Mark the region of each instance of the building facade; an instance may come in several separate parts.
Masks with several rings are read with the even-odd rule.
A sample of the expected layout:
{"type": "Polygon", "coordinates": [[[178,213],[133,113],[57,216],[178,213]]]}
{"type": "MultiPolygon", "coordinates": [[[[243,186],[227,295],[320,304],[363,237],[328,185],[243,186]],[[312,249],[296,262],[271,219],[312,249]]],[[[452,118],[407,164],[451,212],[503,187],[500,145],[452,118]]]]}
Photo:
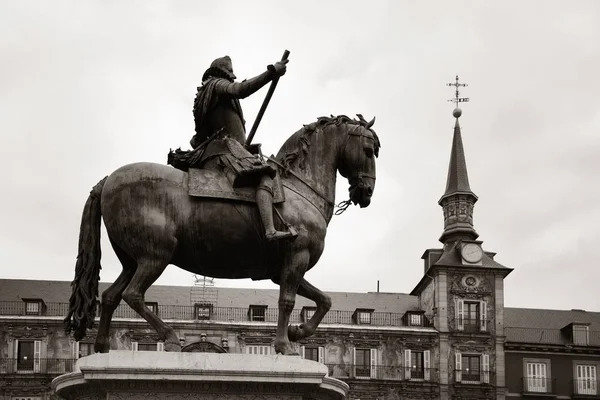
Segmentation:
{"type": "MultiPolygon", "coordinates": [[[[327,364],[330,375],[350,384],[350,399],[374,400],[443,399],[500,399],[539,396],[562,398],[598,398],[597,372],[600,365],[600,312],[504,309],[504,279],[512,270],[498,263],[493,252],[484,250],[473,225],[473,210],[477,197],[470,189],[458,117],[455,124],[446,189],[439,203],[443,210],[444,224],[440,248],[428,249],[423,254],[424,274],[411,293],[328,293],[333,305],[314,336],[297,343],[300,357],[327,364]]],[[[92,353],[96,330],[90,329],[83,340],[76,342],[64,333],[63,322],[71,290],[69,282],[0,279],[0,400],[43,400],[55,398],[50,391],[50,382],[55,376],[72,371],[77,360],[92,353]]],[[[184,351],[272,354],[277,318],[278,290],[218,288],[203,283],[191,287],[153,286],[146,292],[146,306],[176,330],[184,351]]],[[[123,302],[115,311],[110,336],[110,349],[137,351],[163,351],[163,344],[147,323],[123,302]]],[[[298,296],[291,323],[303,323],[315,312],[314,304],[298,296]]],[[[100,283],[100,293],[108,287],[108,283],[100,283]]]]}

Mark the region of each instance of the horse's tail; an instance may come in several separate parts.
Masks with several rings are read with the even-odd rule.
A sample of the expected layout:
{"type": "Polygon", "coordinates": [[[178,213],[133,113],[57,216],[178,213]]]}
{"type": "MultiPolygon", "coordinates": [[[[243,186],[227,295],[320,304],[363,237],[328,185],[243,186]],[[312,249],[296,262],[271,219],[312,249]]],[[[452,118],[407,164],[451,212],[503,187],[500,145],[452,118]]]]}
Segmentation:
{"type": "Polygon", "coordinates": [[[85,336],[87,329],[93,326],[97,305],[99,275],[101,267],[100,263],[101,255],[100,241],[101,227],[101,195],[107,176],[97,184],[92,189],[84,207],[80,229],[78,253],[75,270],[75,277],[71,284],[72,292],[69,302],[69,311],[64,320],[64,326],[67,334],[73,331],[75,340],[80,340],[85,336]]]}

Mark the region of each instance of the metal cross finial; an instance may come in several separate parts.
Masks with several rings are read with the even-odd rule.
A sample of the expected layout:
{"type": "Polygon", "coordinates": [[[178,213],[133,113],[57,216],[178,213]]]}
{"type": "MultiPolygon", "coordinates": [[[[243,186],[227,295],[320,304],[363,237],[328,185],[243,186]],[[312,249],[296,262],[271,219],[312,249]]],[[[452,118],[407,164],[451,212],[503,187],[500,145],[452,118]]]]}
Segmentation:
{"type": "Polygon", "coordinates": [[[459,87],[464,87],[468,86],[467,84],[463,84],[459,83],[459,77],[457,74],[455,80],[455,83],[448,83],[447,86],[454,86],[455,88],[455,98],[453,99],[447,100],[456,104],[456,107],[458,107],[458,103],[465,102],[469,102],[469,98],[463,98],[459,97],[460,93],[459,92],[459,87]]]}

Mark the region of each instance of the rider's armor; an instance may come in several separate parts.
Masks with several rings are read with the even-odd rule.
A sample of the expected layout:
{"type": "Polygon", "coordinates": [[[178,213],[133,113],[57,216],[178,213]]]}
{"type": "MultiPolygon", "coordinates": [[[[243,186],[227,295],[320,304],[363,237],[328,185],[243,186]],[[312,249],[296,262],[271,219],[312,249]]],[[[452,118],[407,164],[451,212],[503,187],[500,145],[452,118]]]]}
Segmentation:
{"type": "Polygon", "coordinates": [[[203,84],[198,89],[193,108],[196,135],[189,141],[194,149],[204,145],[202,160],[206,164],[216,165],[224,170],[234,187],[245,186],[257,186],[256,199],[268,240],[288,238],[293,235],[288,232],[276,231],[273,224],[273,200],[272,181],[276,173],[275,169],[263,161],[260,155],[250,153],[246,148],[245,122],[239,100],[254,93],[279,75],[272,65],[262,74],[242,82],[234,82],[235,77],[230,57],[226,56],[215,60],[203,75],[203,84]]]}

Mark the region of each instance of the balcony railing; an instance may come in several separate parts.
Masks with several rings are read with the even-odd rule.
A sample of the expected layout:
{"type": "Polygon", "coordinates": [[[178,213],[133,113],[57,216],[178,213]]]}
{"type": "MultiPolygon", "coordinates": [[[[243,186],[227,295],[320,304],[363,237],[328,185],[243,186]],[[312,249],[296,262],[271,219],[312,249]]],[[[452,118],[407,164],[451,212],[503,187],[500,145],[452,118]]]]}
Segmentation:
{"type": "Polygon", "coordinates": [[[384,380],[407,381],[437,381],[437,369],[432,368],[422,369],[411,369],[410,378],[402,366],[365,365],[343,364],[326,364],[328,368],[328,376],[341,379],[373,379],[384,380]]]}
{"type": "MultiPolygon", "coordinates": [[[[162,305],[158,304],[158,316],[164,319],[183,320],[189,320],[206,319],[214,321],[221,321],[238,322],[251,320],[247,308],[221,307],[211,307],[207,319],[204,312],[201,319],[198,315],[198,308],[194,306],[174,305],[162,305]]],[[[403,314],[387,312],[373,312],[371,318],[371,326],[407,326],[403,321],[403,314]]],[[[352,318],[354,311],[330,310],[323,319],[322,324],[355,324],[352,318]]],[[[25,302],[13,302],[1,301],[0,306],[0,316],[27,316],[25,302]]],[[[68,314],[69,303],[47,303],[43,316],[63,317],[68,314]]],[[[142,319],[135,311],[125,304],[120,304],[113,314],[113,318],[142,319]]],[[[264,320],[261,315],[260,322],[267,322],[276,323],[278,319],[278,308],[267,308],[264,312],[264,320]]],[[[301,309],[295,309],[290,316],[290,323],[302,323],[301,309]]],[[[428,327],[432,326],[430,319],[423,316],[423,326],[428,327]]]]}
{"type": "Polygon", "coordinates": [[[534,394],[538,393],[551,394],[555,394],[555,386],[556,378],[530,377],[522,377],[522,393],[527,394],[534,394]]]}
{"type": "Polygon", "coordinates": [[[454,371],[456,383],[467,384],[481,385],[482,384],[493,384],[494,380],[494,375],[492,371],[485,371],[481,369],[463,369],[454,371]]]}
{"type": "Polygon", "coordinates": [[[596,396],[600,395],[599,386],[600,388],[600,381],[593,379],[574,379],[573,382],[573,394],[577,395],[596,396]]]}
{"type": "Polygon", "coordinates": [[[473,318],[459,318],[456,323],[456,329],[461,332],[469,333],[473,333],[486,332],[482,328],[486,322],[478,318],[477,319],[473,318]]]}
{"type": "Polygon", "coordinates": [[[0,374],[43,374],[58,375],[70,372],[72,372],[76,361],[75,359],[38,359],[34,358],[27,360],[12,358],[0,358],[0,374]]]}

